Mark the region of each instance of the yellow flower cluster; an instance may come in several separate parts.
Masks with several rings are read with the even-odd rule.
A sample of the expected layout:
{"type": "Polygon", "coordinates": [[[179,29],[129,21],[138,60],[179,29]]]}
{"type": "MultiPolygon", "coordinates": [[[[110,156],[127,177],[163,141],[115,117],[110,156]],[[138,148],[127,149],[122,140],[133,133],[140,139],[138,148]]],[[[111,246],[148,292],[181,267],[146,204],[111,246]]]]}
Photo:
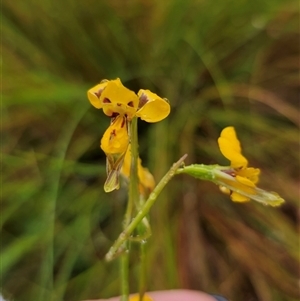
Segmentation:
{"type": "MultiPolygon", "coordinates": [[[[133,118],[138,117],[147,122],[151,123],[161,121],[169,115],[170,111],[170,106],[166,99],[162,98],[148,90],[140,90],[137,94],[123,86],[119,78],[112,80],[105,80],[94,87],[88,90],[87,94],[90,102],[96,109],[102,109],[105,114],[111,118],[111,124],[105,132],[101,140],[100,147],[105,152],[107,159],[107,179],[104,186],[104,191],[109,192],[119,188],[119,175],[124,162],[130,141],[129,124],[133,118]]],[[[139,172],[140,180],[147,177],[147,172],[143,172],[140,161],[139,162],[139,172]]],[[[129,169],[125,168],[124,174],[129,177],[129,169]]],[[[153,186],[150,182],[144,186],[153,186]]]]}

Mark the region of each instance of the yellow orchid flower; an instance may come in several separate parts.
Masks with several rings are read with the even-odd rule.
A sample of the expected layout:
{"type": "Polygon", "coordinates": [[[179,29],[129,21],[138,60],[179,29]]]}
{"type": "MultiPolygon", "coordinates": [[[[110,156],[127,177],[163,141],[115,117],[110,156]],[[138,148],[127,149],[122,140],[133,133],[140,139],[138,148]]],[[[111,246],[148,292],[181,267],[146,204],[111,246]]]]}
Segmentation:
{"type": "MultiPolygon", "coordinates": [[[[109,192],[119,188],[119,175],[130,140],[128,129],[128,124],[135,116],[143,120],[151,123],[161,121],[169,115],[170,111],[170,106],[167,100],[162,98],[148,90],[140,90],[137,94],[123,86],[119,78],[112,80],[104,80],[99,84],[88,90],[87,95],[90,102],[96,109],[102,109],[105,114],[111,118],[111,124],[104,134],[101,140],[101,149],[105,152],[107,159],[107,179],[104,186],[104,191],[109,192]]],[[[139,177],[141,181],[151,183],[150,172],[140,172],[139,177]]]]}
{"type": "MultiPolygon", "coordinates": [[[[155,185],[154,177],[153,176],[149,171],[148,169],[142,166],[142,162],[140,158],[138,158],[138,167],[139,187],[140,193],[144,196],[146,195],[147,191],[150,192],[154,189],[155,185]]],[[[121,169],[121,174],[127,178],[128,179],[130,179],[130,175],[131,157],[131,146],[129,145],[125,156],[123,165],[121,169]]]]}
{"type": "Polygon", "coordinates": [[[209,165],[199,164],[194,164],[182,167],[177,170],[175,174],[180,174],[185,173],[202,180],[207,180],[217,184],[222,192],[230,195],[233,202],[245,202],[251,199],[266,205],[274,206],[278,206],[284,203],[284,199],[275,192],[261,189],[255,186],[259,179],[260,170],[258,168],[248,167],[248,161],[242,154],[240,143],[233,127],[226,127],[221,133],[218,142],[221,153],[230,161],[230,166],[209,165]]]}
{"type": "MultiPolygon", "coordinates": [[[[259,178],[260,170],[257,168],[248,167],[248,161],[242,154],[240,143],[236,135],[234,127],[227,127],[222,131],[218,141],[219,147],[222,154],[231,162],[230,165],[231,169],[225,172],[229,175],[235,178],[235,182],[229,181],[231,186],[232,185],[239,190],[245,190],[249,194],[255,194],[256,183],[258,182],[259,178]]],[[[222,192],[229,193],[233,201],[238,202],[245,202],[251,200],[248,196],[229,189],[222,185],[221,187],[222,192]]]]}
{"type": "Polygon", "coordinates": [[[98,109],[102,109],[105,114],[110,117],[113,117],[117,115],[122,115],[126,117],[129,122],[134,116],[140,117],[143,120],[149,122],[157,122],[162,120],[168,116],[170,112],[170,106],[166,99],[162,98],[148,90],[140,90],[137,95],[134,92],[123,86],[119,78],[109,81],[105,80],[87,91],[88,98],[91,104],[98,109]]]}

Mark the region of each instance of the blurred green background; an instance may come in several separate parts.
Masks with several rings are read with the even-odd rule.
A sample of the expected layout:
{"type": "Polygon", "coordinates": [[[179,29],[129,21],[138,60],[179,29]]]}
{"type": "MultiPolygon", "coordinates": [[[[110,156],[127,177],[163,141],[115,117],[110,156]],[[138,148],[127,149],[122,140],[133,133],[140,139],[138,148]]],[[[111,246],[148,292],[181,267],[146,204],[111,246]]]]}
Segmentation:
{"type": "MultiPolygon", "coordinates": [[[[216,142],[221,129],[231,124],[235,127],[250,165],[262,169],[260,187],[278,192],[287,202],[280,208],[269,208],[256,203],[235,204],[214,185],[184,176],[175,177],[158,200],[151,212],[152,237],[148,241],[148,290],[186,288],[221,294],[234,301],[270,301],[299,300],[299,93],[299,2],[289,0],[236,1],[230,0],[190,0],[74,1],[29,0],[25,1],[3,1],[2,6],[2,129],[1,292],[7,298],[17,301],[75,301],[117,295],[119,291],[118,262],[106,263],[103,257],[119,233],[126,204],[126,188],[106,195],[102,189],[105,178],[105,158],[98,144],[109,123],[108,117],[88,103],[85,91],[103,79],[120,78],[126,86],[137,92],[141,88],[149,89],[170,101],[172,112],[166,120],[157,124],[139,123],[140,153],[144,163],[158,180],[181,155],[189,153],[186,163],[228,164],[220,153],[216,142]]],[[[131,292],[137,291],[138,268],[137,247],[133,246],[131,261],[131,292]]]]}

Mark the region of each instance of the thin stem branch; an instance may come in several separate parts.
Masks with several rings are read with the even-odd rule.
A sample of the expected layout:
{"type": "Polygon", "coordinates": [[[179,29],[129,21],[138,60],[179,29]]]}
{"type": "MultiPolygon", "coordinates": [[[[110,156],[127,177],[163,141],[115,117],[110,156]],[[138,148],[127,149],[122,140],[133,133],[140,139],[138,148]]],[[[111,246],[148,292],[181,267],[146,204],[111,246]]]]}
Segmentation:
{"type": "Polygon", "coordinates": [[[123,251],[123,247],[121,247],[123,244],[130,236],[137,226],[148,213],[156,201],[158,196],[166,185],[171,179],[175,175],[176,171],[182,164],[187,156],[186,154],[175,163],[173,165],[167,173],[161,180],[151,193],[144,205],[140,209],[135,217],[126,228],[119,236],[113,245],[110,249],[105,258],[108,261],[112,260],[115,256],[115,254],[123,251]]]}

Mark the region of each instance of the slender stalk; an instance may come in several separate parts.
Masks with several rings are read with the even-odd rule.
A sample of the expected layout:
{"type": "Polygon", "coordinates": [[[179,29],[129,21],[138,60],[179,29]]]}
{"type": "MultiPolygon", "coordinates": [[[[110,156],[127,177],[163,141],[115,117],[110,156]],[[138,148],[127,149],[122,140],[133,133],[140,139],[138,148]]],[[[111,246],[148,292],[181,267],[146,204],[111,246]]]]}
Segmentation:
{"type": "Polygon", "coordinates": [[[142,241],[141,243],[140,241],[140,262],[139,281],[139,301],[142,301],[146,290],[146,281],[147,283],[146,276],[146,243],[142,241]]]}
{"type": "Polygon", "coordinates": [[[135,229],[145,216],[146,216],[157,199],[158,196],[166,185],[171,179],[175,174],[177,169],[181,166],[187,155],[185,155],[175,163],[173,165],[167,173],[161,180],[151,193],[144,205],[140,209],[135,217],[125,229],[119,236],[109,251],[106,255],[106,260],[109,261],[114,258],[116,254],[123,251],[123,244],[130,236],[135,229]]]}
{"type": "MultiPolygon", "coordinates": [[[[121,292],[121,297],[120,301],[128,301],[129,297],[129,252],[130,251],[125,251],[120,258],[120,264],[121,292]]],[[[128,249],[129,242],[127,240],[124,244],[124,248],[128,249]]]]}
{"type": "MultiPolygon", "coordinates": [[[[128,200],[126,212],[124,217],[123,228],[124,230],[129,225],[132,217],[133,207],[135,205],[137,206],[139,202],[139,194],[138,187],[139,183],[138,174],[138,146],[137,123],[137,118],[135,117],[129,124],[129,131],[131,147],[131,156],[130,177],[130,181],[128,195],[128,200]]],[[[123,248],[127,251],[122,254],[120,261],[121,291],[122,292],[121,301],[127,301],[129,297],[129,247],[130,241],[124,241],[123,248]]]]}
{"type": "Polygon", "coordinates": [[[139,180],[138,179],[137,169],[138,153],[138,146],[137,123],[137,119],[135,116],[132,121],[129,124],[129,132],[131,143],[131,157],[130,178],[128,200],[127,207],[124,220],[124,228],[127,227],[131,220],[133,209],[134,204],[137,204],[139,198],[138,185],[139,180]]]}
{"type": "Polygon", "coordinates": [[[135,117],[131,122],[130,130],[131,150],[131,161],[130,178],[129,195],[129,199],[132,204],[136,204],[135,205],[137,209],[139,206],[139,188],[138,167],[138,159],[139,155],[138,148],[138,140],[137,121],[137,117],[135,117]]]}

